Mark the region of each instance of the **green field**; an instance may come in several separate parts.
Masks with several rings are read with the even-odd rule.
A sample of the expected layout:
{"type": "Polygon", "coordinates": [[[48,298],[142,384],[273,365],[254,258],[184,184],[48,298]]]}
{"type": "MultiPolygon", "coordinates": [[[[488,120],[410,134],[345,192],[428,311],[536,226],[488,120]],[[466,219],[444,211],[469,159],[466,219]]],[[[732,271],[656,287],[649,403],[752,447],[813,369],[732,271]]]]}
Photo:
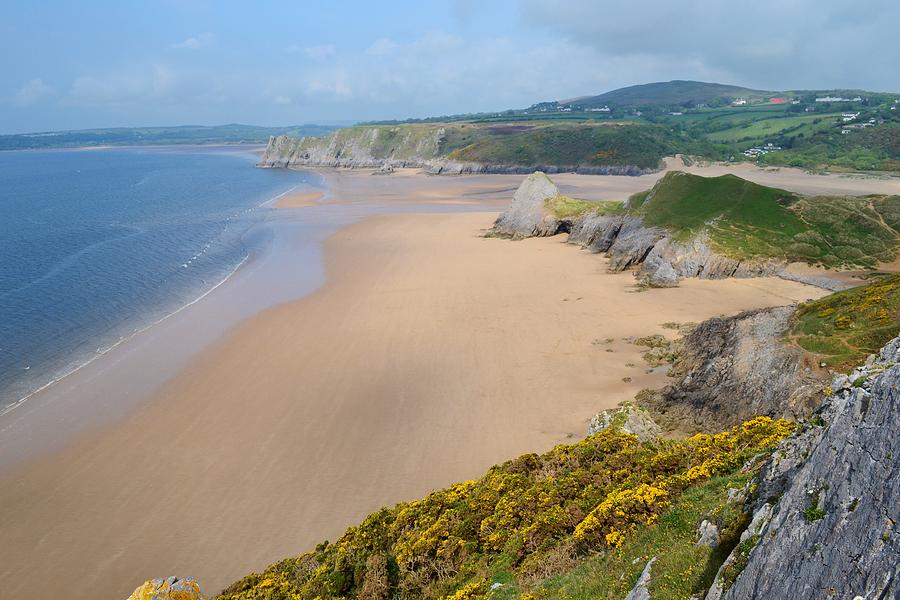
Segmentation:
{"type": "Polygon", "coordinates": [[[708,135],[708,139],[715,141],[747,141],[772,139],[789,131],[800,132],[800,127],[805,127],[804,134],[817,130],[835,126],[834,125],[840,113],[818,114],[799,116],[786,116],[756,120],[720,131],[713,132],[708,135]]]}

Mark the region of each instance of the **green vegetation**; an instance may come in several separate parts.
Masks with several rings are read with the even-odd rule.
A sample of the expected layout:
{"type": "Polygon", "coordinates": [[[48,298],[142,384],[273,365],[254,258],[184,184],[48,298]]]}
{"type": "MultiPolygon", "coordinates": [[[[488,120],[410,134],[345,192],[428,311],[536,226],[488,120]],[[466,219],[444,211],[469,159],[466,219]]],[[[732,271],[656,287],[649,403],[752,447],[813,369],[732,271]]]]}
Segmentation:
{"type": "Polygon", "coordinates": [[[588,212],[601,215],[610,215],[624,213],[624,207],[622,202],[612,201],[588,201],[576,199],[561,195],[545,200],[545,205],[549,212],[558,218],[563,219],[570,219],[578,217],[588,212]]]}
{"type": "Polygon", "coordinates": [[[900,97],[896,94],[846,90],[761,91],[734,86],[690,81],[668,81],[628,87],[598,95],[557,102],[542,102],[526,109],[439,117],[405,122],[440,124],[448,128],[449,151],[459,150],[459,159],[504,164],[575,166],[584,165],[635,165],[645,168],[653,164],[652,156],[669,147],[672,153],[696,155],[715,160],[752,160],[764,165],[783,165],[816,170],[820,169],[900,172],[900,105],[894,104],[900,97]],[[647,139],[631,141],[626,139],[591,139],[597,132],[589,131],[600,125],[626,124],[652,126],[639,132],[647,139]],[[467,144],[456,143],[449,128],[461,125],[485,128],[467,144]],[[503,136],[541,127],[552,127],[540,133],[550,139],[502,140],[503,136]],[[750,159],[743,154],[747,149],[768,145],[780,148],[750,159]],[[837,96],[853,100],[837,102],[816,102],[822,96],[837,96]],[[842,119],[843,112],[860,113],[849,123],[842,119]],[[615,152],[610,158],[602,154],[588,161],[597,152],[615,152]],[[636,155],[645,162],[627,162],[636,155]],[[463,151],[470,142],[475,147],[463,151]]]}
{"type": "Polygon", "coordinates": [[[283,134],[297,137],[325,135],[336,128],[326,126],[306,125],[276,128],[234,124],[218,126],[193,126],[101,129],[51,132],[28,134],[0,135],[0,150],[8,150],[71,147],[84,147],[110,145],[119,146],[199,144],[235,144],[244,143],[265,144],[270,136],[283,134]]]}
{"type": "Polygon", "coordinates": [[[900,332],[900,274],[878,278],[867,285],[836,293],[816,301],[801,304],[795,315],[790,337],[802,348],[819,356],[828,366],[839,370],[850,368],[880,348],[900,332]]]}
{"type": "Polygon", "coordinates": [[[879,261],[891,261],[897,256],[898,233],[889,223],[896,223],[900,209],[900,196],[842,197],[802,197],[784,190],[759,185],[732,175],[707,178],[682,172],[672,172],[663,177],[652,190],[632,196],[628,202],[629,209],[642,217],[647,225],[664,227],[672,232],[676,239],[687,240],[704,231],[714,248],[725,255],[740,259],[775,258],[833,267],[875,267],[879,261]]]}
{"type": "Polygon", "coordinates": [[[666,128],[651,124],[595,122],[570,123],[492,124],[447,126],[439,153],[450,159],[467,162],[537,166],[546,165],[572,166],[630,166],[646,169],[657,169],[663,157],[674,154],[682,143],[666,128]]]}
{"type": "Polygon", "coordinates": [[[633,583],[650,554],[659,554],[652,582],[663,598],[686,598],[709,584],[747,519],[725,501],[728,487],[743,487],[755,470],[744,467],[749,461],[758,466],[780,440],[794,429],[791,423],[760,416],[729,431],[714,435],[699,434],[686,439],[639,442],[635,436],[610,428],[571,445],[561,445],[541,456],[530,454],[492,468],[481,480],[457,484],[420,500],[380,510],[348,530],[334,543],[323,542],[314,551],[277,563],[230,586],[218,597],[224,600],[258,600],[332,598],[619,598],[633,583]],[[721,525],[724,541],[717,552],[694,545],[697,526],[705,518],[721,525]]]}
{"type": "Polygon", "coordinates": [[[828,514],[819,506],[821,492],[818,489],[809,493],[809,505],[803,510],[803,514],[806,521],[810,523],[820,520],[828,514]]]}
{"type": "Polygon", "coordinates": [[[781,94],[780,92],[770,92],[750,89],[737,86],[693,81],[676,80],[674,81],[635,85],[611,91],[601,95],[577,99],[572,102],[587,107],[615,105],[642,108],[649,108],[655,106],[692,108],[699,104],[712,105],[728,104],[734,98],[742,98],[748,100],[765,100],[781,94]]]}

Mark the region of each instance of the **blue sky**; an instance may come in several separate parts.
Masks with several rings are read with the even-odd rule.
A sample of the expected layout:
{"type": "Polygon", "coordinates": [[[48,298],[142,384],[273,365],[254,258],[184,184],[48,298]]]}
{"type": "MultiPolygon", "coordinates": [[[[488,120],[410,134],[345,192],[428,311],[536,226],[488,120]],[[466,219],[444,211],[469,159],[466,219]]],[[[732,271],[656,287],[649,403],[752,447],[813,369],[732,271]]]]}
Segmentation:
{"type": "Polygon", "coordinates": [[[782,0],[776,3],[697,0],[687,3],[654,0],[632,3],[597,0],[480,0],[258,3],[205,0],[33,1],[1,3],[0,12],[0,133],[112,126],[239,123],[274,125],[414,117],[527,106],[536,101],[594,94],[625,85],[672,79],[699,79],[768,89],[846,87],[900,92],[900,52],[895,30],[900,20],[900,1],[864,0],[849,4],[832,0],[782,0]]]}

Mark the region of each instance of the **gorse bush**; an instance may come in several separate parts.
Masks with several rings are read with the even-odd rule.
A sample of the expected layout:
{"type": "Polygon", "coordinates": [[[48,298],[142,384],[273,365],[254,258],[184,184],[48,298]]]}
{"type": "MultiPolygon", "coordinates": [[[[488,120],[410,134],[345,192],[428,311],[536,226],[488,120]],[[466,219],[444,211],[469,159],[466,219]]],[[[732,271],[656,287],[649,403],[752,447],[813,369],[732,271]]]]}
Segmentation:
{"type": "Polygon", "coordinates": [[[795,314],[791,334],[794,341],[804,349],[819,355],[828,366],[840,369],[849,368],[880,348],[900,331],[900,275],[896,274],[877,278],[869,284],[829,295],[819,300],[802,304],[795,314]]]}
{"type": "Polygon", "coordinates": [[[262,573],[249,576],[227,588],[219,598],[232,600],[342,598],[482,598],[489,592],[487,574],[501,569],[526,578],[541,571],[540,563],[572,565],[581,557],[615,551],[641,528],[653,525],[684,491],[713,477],[735,473],[751,459],[766,454],[794,428],[790,422],[760,416],[733,429],[716,435],[699,434],[686,439],[639,442],[635,436],[610,428],[571,445],[560,445],[544,455],[528,454],[490,469],[483,478],[454,485],[419,500],[380,510],[345,532],[334,544],[324,542],[313,551],[272,565],[262,573]]]}

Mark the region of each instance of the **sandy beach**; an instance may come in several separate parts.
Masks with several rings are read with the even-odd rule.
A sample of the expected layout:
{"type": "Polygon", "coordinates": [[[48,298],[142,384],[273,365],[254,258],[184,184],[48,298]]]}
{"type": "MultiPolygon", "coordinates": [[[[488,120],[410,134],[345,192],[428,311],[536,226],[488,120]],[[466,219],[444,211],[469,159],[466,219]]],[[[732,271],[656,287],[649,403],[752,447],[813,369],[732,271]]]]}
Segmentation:
{"type": "MultiPolygon", "coordinates": [[[[0,475],[1,588],[13,598],[123,598],[146,578],[172,574],[196,576],[209,594],[246,573],[335,537],[349,525],[380,506],[414,498],[452,482],[477,476],[492,464],[583,436],[590,416],[666,379],[661,373],[647,373],[637,348],[622,338],[666,332],[661,323],[694,321],[756,307],[778,305],[823,295],[823,290],[778,279],[687,281],[678,288],[637,292],[631,274],[606,274],[604,259],[565,244],[562,237],[513,242],[482,237],[503,197],[513,177],[440,179],[411,176],[407,189],[389,179],[342,174],[329,180],[334,196],[349,201],[368,188],[371,202],[387,202],[393,197],[471,202],[473,212],[391,214],[372,217],[338,231],[324,243],[326,284],[308,297],[274,307],[241,323],[123,419],[80,436],[64,449],[30,460],[0,475]]],[[[603,178],[561,177],[563,185],[583,185],[582,196],[616,196],[623,189],[601,190],[603,178]]],[[[627,178],[614,178],[617,185],[647,185],[627,178]]]]}

